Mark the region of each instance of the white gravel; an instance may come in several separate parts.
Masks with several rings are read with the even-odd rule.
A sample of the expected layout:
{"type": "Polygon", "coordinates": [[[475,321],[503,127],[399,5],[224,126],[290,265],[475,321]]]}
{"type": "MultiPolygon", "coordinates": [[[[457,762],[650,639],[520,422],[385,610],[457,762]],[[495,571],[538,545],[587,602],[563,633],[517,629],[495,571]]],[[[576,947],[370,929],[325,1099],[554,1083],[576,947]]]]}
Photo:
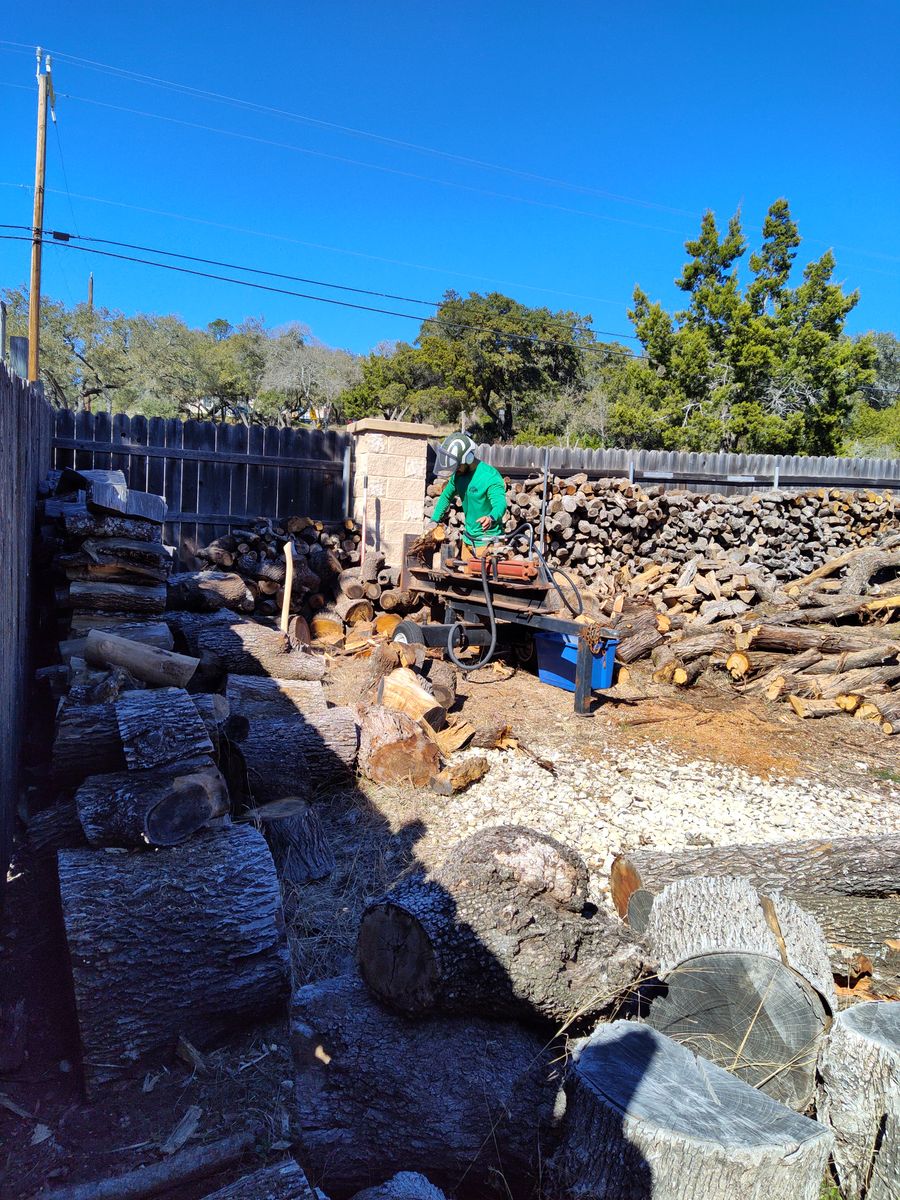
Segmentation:
{"type": "Polygon", "coordinates": [[[667,850],[678,846],[767,843],[819,837],[872,835],[900,824],[900,785],[871,778],[862,764],[854,764],[859,783],[851,788],[832,785],[822,779],[763,779],[734,766],[684,758],[663,742],[653,746],[621,747],[589,760],[576,753],[532,745],[533,750],[556,765],[556,777],[517,751],[487,751],[491,769],[481,781],[445,801],[442,820],[458,837],[495,823],[527,824],[572,846],[582,854],[592,872],[594,900],[607,900],[609,871],[615,854],[645,845],[667,850]]]}

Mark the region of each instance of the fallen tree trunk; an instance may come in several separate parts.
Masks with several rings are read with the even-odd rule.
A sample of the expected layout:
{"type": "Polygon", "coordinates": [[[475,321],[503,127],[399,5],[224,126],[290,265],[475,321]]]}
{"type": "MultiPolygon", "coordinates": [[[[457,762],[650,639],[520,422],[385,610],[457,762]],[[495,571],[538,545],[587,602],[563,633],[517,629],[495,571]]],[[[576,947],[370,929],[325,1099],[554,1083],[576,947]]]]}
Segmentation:
{"type": "Polygon", "coordinates": [[[819,1066],[820,1080],[817,1095],[817,1119],[832,1129],[836,1138],[833,1160],[843,1200],[895,1200],[900,1194],[900,1006],[885,1002],[856,1005],[838,1014],[823,1049],[819,1066]]]}
{"type": "Polygon", "coordinates": [[[429,1179],[454,1192],[461,1185],[477,1194],[501,1174],[512,1194],[525,1194],[536,1177],[549,1139],[560,1068],[557,1047],[518,1025],[481,1018],[410,1019],[391,1014],[372,1001],[359,979],[347,976],[305,986],[295,991],[292,1006],[292,1042],[297,1073],[294,1097],[298,1133],[317,1183],[330,1194],[347,1196],[400,1170],[427,1172],[429,1179]]]}
{"type": "Polygon", "coordinates": [[[207,651],[217,656],[228,671],[238,674],[259,675],[291,680],[319,680],[325,675],[325,658],[302,649],[293,649],[288,635],[250,620],[245,620],[232,613],[218,613],[205,617],[192,614],[168,613],[166,619],[179,630],[192,653],[207,651]]]}
{"type": "Polygon", "coordinates": [[[837,1002],[826,945],[816,921],[789,900],[761,895],[744,879],[723,877],[684,879],[668,885],[654,901],[643,937],[658,965],[665,991],[651,1000],[647,1023],[794,1109],[803,1112],[814,1096],[816,1056],[837,1002]]]}
{"type": "Polygon", "coordinates": [[[438,747],[411,718],[404,714],[376,705],[366,709],[363,715],[360,740],[359,767],[363,775],[374,782],[384,784],[406,783],[423,788],[439,770],[440,761],[438,747]]]}
{"type": "Polygon", "coordinates": [[[282,718],[319,716],[328,710],[323,686],[320,681],[283,680],[256,676],[234,676],[229,677],[226,693],[231,709],[232,716],[252,721],[261,718],[282,718]]]}
{"type": "Polygon", "coordinates": [[[564,1024],[615,1010],[645,967],[643,954],[624,925],[600,912],[591,917],[582,916],[582,892],[577,881],[583,877],[584,867],[575,854],[552,839],[524,827],[504,826],[478,832],[458,845],[432,879],[417,871],[366,908],[360,926],[357,953],[361,975],[376,996],[394,1009],[413,1014],[431,1011],[501,1013],[564,1024]]]}
{"type": "Polygon", "coordinates": [[[687,1196],[708,1200],[817,1200],[833,1139],[819,1124],[791,1111],[656,1031],[630,1022],[618,1021],[600,1027],[591,1037],[575,1044],[573,1064],[568,1074],[565,1130],[561,1146],[550,1162],[548,1194],[560,1200],[680,1200],[687,1196]]]}
{"type": "Polygon", "coordinates": [[[185,841],[209,822],[229,811],[229,797],[224,778],[212,763],[200,760],[149,771],[129,771],[124,773],[89,777],[78,789],[75,800],[80,821],[89,842],[94,846],[175,846],[185,841]]]}
{"type": "Polygon", "coordinates": [[[618,911],[624,917],[631,893],[640,887],[658,894],[669,882],[694,876],[743,876],[765,893],[778,889],[790,897],[800,893],[828,895],[890,896],[900,894],[900,834],[886,833],[877,837],[839,838],[763,845],[687,848],[671,851],[640,850],[619,855],[613,862],[610,878],[611,895],[618,911]]]}
{"type": "Polygon", "coordinates": [[[134,678],[156,687],[186,688],[197,670],[200,660],[113,634],[92,630],[85,641],[84,658],[89,665],[103,668],[122,667],[134,678]]]}
{"type": "Polygon", "coordinates": [[[289,957],[284,938],[280,891],[271,855],[260,833],[246,827],[232,827],[197,836],[183,845],[152,853],[110,854],[87,850],[62,850],[58,854],[60,895],[72,969],[86,1085],[89,1093],[105,1082],[170,1060],[180,1035],[202,1047],[232,1026],[259,1019],[283,1001],[289,986],[289,957]]]}

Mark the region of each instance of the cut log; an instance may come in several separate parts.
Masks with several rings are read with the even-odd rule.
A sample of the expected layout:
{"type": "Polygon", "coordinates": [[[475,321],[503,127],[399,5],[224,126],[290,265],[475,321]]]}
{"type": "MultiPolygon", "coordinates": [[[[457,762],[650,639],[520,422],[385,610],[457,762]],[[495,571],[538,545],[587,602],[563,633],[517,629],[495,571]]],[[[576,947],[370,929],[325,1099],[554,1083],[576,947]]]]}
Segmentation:
{"type": "Polygon", "coordinates": [[[146,771],[134,771],[89,777],[76,791],[75,802],[82,827],[91,845],[130,847],[179,845],[216,818],[229,812],[228,789],[222,776],[213,764],[202,760],[146,771]]]}
{"type": "Polygon", "coordinates": [[[102,516],[88,511],[86,507],[76,507],[66,511],[64,515],[64,525],[66,533],[72,538],[119,538],[160,543],[162,539],[162,527],[157,523],[136,518],[117,516],[102,516]]]}
{"type": "Polygon", "coordinates": [[[360,599],[365,598],[365,584],[361,578],[359,568],[354,568],[340,572],[339,585],[342,595],[352,599],[360,599]]]}
{"type": "Polygon", "coordinates": [[[692,685],[702,674],[710,662],[709,656],[695,658],[690,662],[683,665],[678,664],[672,674],[672,683],[679,687],[687,687],[692,685]]]}
{"type": "Polygon", "coordinates": [[[106,613],[90,614],[74,613],[72,617],[70,627],[70,638],[84,640],[91,630],[110,632],[133,641],[137,641],[171,651],[175,645],[171,628],[163,621],[153,622],[135,618],[127,614],[112,614],[106,613]]]}
{"type": "Polygon", "coordinates": [[[73,581],[69,587],[69,602],[74,609],[84,611],[121,611],[159,614],[166,610],[166,587],[163,583],[147,586],[107,582],[73,581]]]}
{"type": "Polygon", "coordinates": [[[445,1194],[437,1188],[422,1174],[404,1171],[398,1173],[384,1183],[358,1192],[351,1200],[446,1200],[445,1194]]]}
{"type": "Polygon", "coordinates": [[[847,1200],[895,1200],[900,1194],[900,1005],[884,1002],[855,1005],[837,1016],[822,1052],[819,1065],[820,1079],[817,1097],[817,1119],[833,1130],[836,1142],[832,1157],[842,1196],[847,1200]]]}
{"type": "Polygon", "coordinates": [[[668,885],[654,901],[643,937],[658,965],[664,991],[651,1001],[647,1022],[659,1031],[679,1041],[795,1110],[804,1111],[814,1096],[816,1057],[837,1002],[826,944],[816,921],[786,898],[762,896],[744,879],[722,877],[684,879],[668,885]]]}
{"type": "Polygon", "coordinates": [[[523,827],[508,826],[480,831],[457,847],[433,878],[417,871],[367,907],[360,924],[357,954],[361,975],[380,1001],[409,1015],[432,1011],[500,1013],[563,1024],[616,1010],[644,968],[644,956],[625,927],[601,911],[589,917],[569,908],[584,867],[574,854],[550,838],[523,827]]]}
{"type": "Polygon", "coordinates": [[[32,814],[28,819],[26,827],[28,849],[35,856],[55,855],[56,850],[66,848],[76,848],[87,844],[75,803],[63,802],[32,814]]]}
{"type": "Polygon", "coordinates": [[[186,692],[175,687],[148,691],[125,692],[115,704],[115,714],[126,764],[130,770],[145,770],[171,763],[186,762],[212,754],[213,746],[199,712],[186,692]]]}
{"type": "Polygon", "coordinates": [[[880,728],[885,735],[894,735],[900,733],[900,699],[893,695],[877,702],[880,719],[880,728]]]}
{"type": "Polygon", "coordinates": [[[161,524],[165,521],[168,506],[163,496],[128,488],[122,489],[109,482],[93,481],[89,489],[87,503],[90,510],[108,514],[139,518],[161,524]]]}
{"type": "Polygon", "coordinates": [[[189,614],[169,613],[166,621],[173,620],[192,653],[207,651],[217,656],[227,670],[237,674],[260,675],[283,679],[318,680],[324,676],[325,664],[323,657],[306,651],[293,649],[287,635],[250,620],[245,620],[232,613],[217,613],[206,617],[189,614]]]}
{"type": "Polygon", "coordinates": [[[359,577],[364,583],[369,584],[377,582],[379,573],[384,565],[384,554],[370,552],[366,554],[364,559],[359,569],[359,577]]]}
{"type": "Polygon", "coordinates": [[[398,712],[404,713],[415,721],[426,721],[432,729],[440,730],[446,722],[446,712],[442,705],[423,687],[419,676],[410,668],[400,667],[383,678],[379,684],[377,695],[378,704],[398,712]]]}
{"type": "Polygon", "coordinates": [[[436,701],[447,711],[452,707],[456,700],[457,677],[455,668],[449,663],[433,658],[428,664],[427,677],[431,691],[436,701]]]}
{"type": "Polygon", "coordinates": [[[804,627],[764,623],[747,625],[735,638],[736,648],[745,650],[750,648],[774,651],[795,652],[813,649],[823,654],[837,654],[870,648],[875,637],[866,630],[844,627],[827,630],[816,630],[804,627]]]}
{"type": "Polygon", "coordinates": [[[312,639],[309,626],[305,618],[299,615],[292,615],[288,621],[287,633],[292,649],[296,650],[309,647],[312,639]]]}
{"type": "Polygon", "coordinates": [[[619,914],[626,915],[629,896],[640,887],[658,894],[669,882],[694,876],[744,876],[762,892],[782,891],[791,898],[803,893],[830,895],[891,896],[900,892],[900,835],[886,832],[876,837],[823,839],[763,845],[687,848],[673,851],[640,850],[620,855],[614,860],[610,877],[611,894],[619,914]]]}
{"type": "Polygon", "coordinates": [[[796,715],[802,719],[818,719],[842,714],[843,708],[834,700],[821,700],[807,699],[793,694],[788,696],[789,703],[796,715]]]}
{"type": "Polygon", "coordinates": [[[382,613],[375,616],[375,630],[377,635],[386,638],[390,638],[402,620],[399,614],[382,613]]]}
{"type": "Polygon", "coordinates": [[[78,704],[67,698],[60,707],[51,757],[51,782],[57,788],[69,788],[75,786],[90,775],[125,770],[126,766],[114,704],[78,704]]]}
{"type": "Polygon", "coordinates": [[[205,1194],[202,1200],[318,1200],[317,1194],[311,1187],[303,1170],[292,1158],[273,1165],[261,1168],[214,1192],[205,1194]]]}
{"type": "Polygon", "coordinates": [[[424,787],[439,770],[439,749],[412,719],[404,714],[379,706],[371,706],[364,711],[362,723],[359,756],[360,771],[373,782],[384,784],[408,783],[413,786],[424,787]]]}
{"type": "Polygon", "coordinates": [[[362,622],[372,621],[374,617],[374,609],[372,603],[367,598],[355,598],[345,595],[341,595],[336,599],[334,608],[346,626],[352,626],[362,622]]]}
{"type": "Polygon", "coordinates": [[[228,680],[226,694],[231,710],[232,717],[253,721],[260,718],[277,717],[289,718],[297,715],[304,717],[321,715],[328,709],[323,687],[321,681],[305,681],[274,679],[265,677],[232,675],[228,680]]]}
{"type": "Polygon", "coordinates": [[[182,573],[171,576],[168,583],[167,608],[199,612],[217,611],[223,608],[250,613],[254,610],[254,597],[244,580],[235,573],[216,571],[203,571],[182,573]]]}
{"type": "Polygon", "coordinates": [[[489,764],[487,759],[481,756],[476,756],[452,764],[434,776],[430,782],[431,790],[440,795],[449,796],[464,790],[473,783],[483,778],[489,769],[489,764]]]}
{"type": "Polygon", "coordinates": [[[310,714],[305,718],[259,718],[251,722],[246,736],[237,744],[246,765],[250,792],[257,804],[309,792],[345,780],[355,767],[358,748],[358,731],[354,711],[349,708],[335,707],[321,714],[310,714]]]}
{"type": "Polygon", "coordinates": [[[371,1000],[360,980],[348,976],[302,987],[293,994],[292,1039],[296,1068],[295,1111],[298,1133],[310,1169],[320,1187],[333,1195],[347,1195],[401,1169],[427,1172],[429,1178],[454,1193],[463,1183],[467,1192],[478,1194],[501,1174],[512,1195],[527,1195],[538,1174],[551,1124],[560,1068],[557,1046],[515,1024],[480,1018],[446,1017],[413,1021],[390,1013],[371,1000]]]}
{"type": "Polygon", "coordinates": [[[678,1200],[693,1196],[707,1200],[817,1200],[833,1139],[821,1125],[791,1111],[656,1031],[630,1022],[618,1021],[601,1027],[589,1038],[574,1044],[574,1061],[567,1078],[566,1124],[562,1145],[551,1160],[547,1193],[560,1200],[678,1200]]]}
{"type": "Polygon", "coordinates": [[[389,613],[409,611],[416,605],[416,595],[411,591],[399,589],[385,589],[382,593],[380,600],[381,606],[384,611],[389,613]]]}
{"type": "Polygon", "coordinates": [[[343,641],[344,633],[344,623],[342,619],[335,611],[323,611],[316,614],[310,622],[310,629],[313,639],[326,645],[338,645],[343,641]]]}
{"type": "Polygon", "coordinates": [[[152,853],[98,853],[93,850],[62,850],[58,854],[60,897],[73,977],[85,1079],[89,1095],[105,1082],[171,1061],[179,1035],[202,1048],[234,1025],[258,1021],[285,1001],[290,975],[278,882],[271,856],[261,833],[246,827],[232,827],[199,835],[181,846],[152,853]]]}
{"type": "Polygon", "coordinates": [[[199,665],[199,659],[102,631],[92,630],[85,641],[84,654],[85,661],[90,665],[102,668],[119,667],[124,669],[135,679],[143,681],[155,687],[187,688],[199,665]]]}
{"type": "Polygon", "coordinates": [[[326,878],[334,869],[335,861],[317,813],[302,797],[291,797],[269,803],[245,813],[242,819],[251,820],[261,829],[270,847],[279,877],[283,881],[299,886],[326,878]]]}

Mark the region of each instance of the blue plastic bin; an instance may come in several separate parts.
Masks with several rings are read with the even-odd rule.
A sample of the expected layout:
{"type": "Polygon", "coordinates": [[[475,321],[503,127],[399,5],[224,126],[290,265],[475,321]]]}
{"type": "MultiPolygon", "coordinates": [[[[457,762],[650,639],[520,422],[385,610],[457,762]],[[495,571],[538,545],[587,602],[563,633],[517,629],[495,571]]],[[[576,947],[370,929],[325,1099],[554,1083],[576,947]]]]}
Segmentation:
{"type": "MultiPolygon", "coordinates": [[[[537,657],[539,679],[543,682],[571,692],[575,691],[576,665],[579,639],[577,635],[568,635],[541,631],[534,634],[537,657]]],[[[614,638],[603,638],[601,653],[594,657],[592,665],[591,690],[607,688],[612,686],[615,653],[618,640],[614,638]]]]}

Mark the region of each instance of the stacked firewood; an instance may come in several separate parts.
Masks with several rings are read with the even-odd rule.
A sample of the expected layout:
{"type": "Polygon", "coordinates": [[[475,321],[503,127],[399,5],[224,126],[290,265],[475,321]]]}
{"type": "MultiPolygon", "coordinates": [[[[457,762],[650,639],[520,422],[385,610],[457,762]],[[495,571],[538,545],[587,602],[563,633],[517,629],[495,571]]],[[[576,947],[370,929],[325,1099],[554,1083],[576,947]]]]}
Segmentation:
{"type": "MultiPolygon", "coordinates": [[[[598,611],[618,632],[617,661],[626,668],[649,656],[655,684],[689,686],[707,672],[724,672],[741,692],[787,703],[803,719],[845,714],[876,723],[886,735],[900,732],[900,533],[838,556],[783,588],[758,565],[695,556],[686,564],[653,565],[632,578],[620,573],[620,594],[598,601],[598,611]]],[[[616,687],[612,697],[630,698],[616,687]]]]}
{"type": "MultiPolygon", "coordinates": [[[[782,582],[804,575],[844,550],[855,548],[896,527],[900,506],[892,493],[848,492],[825,488],[803,493],[772,491],[746,496],[728,496],[667,490],[660,486],[642,487],[624,480],[592,481],[583,473],[566,477],[550,476],[547,489],[546,542],[549,562],[570,571],[591,588],[606,590],[621,567],[635,574],[654,563],[684,563],[699,552],[711,558],[736,551],[746,559],[765,560],[769,572],[782,582]]],[[[543,481],[538,475],[525,481],[509,481],[507,525],[510,529],[524,522],[540,527],[543,481]]],[[[430,513],[442,484],[431,484],[425,510],[430,513]]],[[[449,516],[450,528],[459,531],[462,516],[454,505],[449,516]]]]}

